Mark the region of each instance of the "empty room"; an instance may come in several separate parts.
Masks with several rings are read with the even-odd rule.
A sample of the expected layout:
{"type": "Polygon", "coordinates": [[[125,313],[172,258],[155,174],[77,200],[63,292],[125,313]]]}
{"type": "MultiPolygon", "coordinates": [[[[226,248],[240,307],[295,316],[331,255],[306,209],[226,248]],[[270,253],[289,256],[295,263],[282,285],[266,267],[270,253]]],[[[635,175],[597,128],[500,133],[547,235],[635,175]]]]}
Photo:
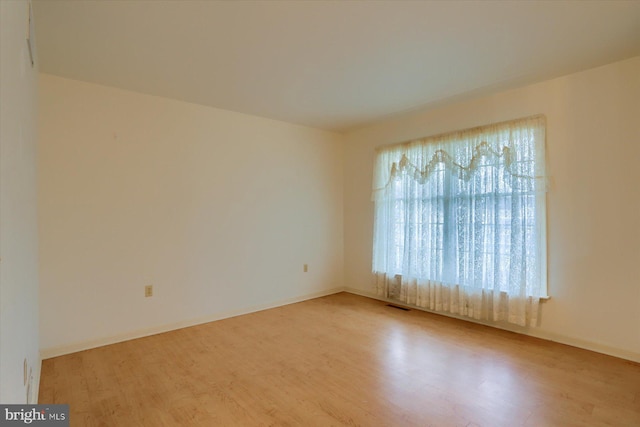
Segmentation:
{"type": "Polygon", "coordinates": [[[453,426],[469,427],[640,426],[640,1],[380,1],[0,0],[0,425],[115,426],[453,426]]]}

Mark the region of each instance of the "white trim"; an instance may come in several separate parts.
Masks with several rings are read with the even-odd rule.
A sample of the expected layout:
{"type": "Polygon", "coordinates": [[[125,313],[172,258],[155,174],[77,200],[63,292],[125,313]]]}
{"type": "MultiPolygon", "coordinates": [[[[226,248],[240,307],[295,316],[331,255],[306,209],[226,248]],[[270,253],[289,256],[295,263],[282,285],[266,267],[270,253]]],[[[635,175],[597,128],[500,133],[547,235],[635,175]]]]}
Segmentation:
{"type": "Polygon", "coordinates": [[[42,357],[39,357],[37,363],[37,371],[34,373],[33,378],[34,383],[32,387],[31,393],[32,393],[30,401],[34,404],[38,404],[39,396],[39,390],[41,375],[42,361],[42,357]]]}
{"type": "MultiPolygon", "coordinates": [[[[640,353],[625,350],[589,341],[583,340],[549,332],[542,332],[536,329],[528,329],[515,327],[511,328],[500,325],[482,322],[446,313],[435,312],[419,307],[412,306],[378,296],[374,293],[348,287],[336,287],[331,289],[297,297],[226,312],[214,314],[208,316],[160,326],[99,339],[80,342],[64,346],[55,347],[41,350],[41,360],[138,338],[232,317],[278,307],[341,292],[345,292],[386,302],[397,304],[432,313],[488,326],[567,345],[640,363],[640,353]]],[[[39,392],[39,370],[35,387],[39,392]]]]}
{"type": "Polygon", "coordinates": [[[640,363],[640,353],[617,348],[598,343],[553,333],[549,332],[541,331],[537,328],[530,329],[515,326],[509,327],[504,325],[478,321],[473,319],[442,312],[437,312],[420,307],[398,302],[398,301],[382,297],[372,292],[364,291],[355,288],[345,287],[344,291],[353,294],[395,304],[401,306],[410,307],[410,308],[479,324],[542,339],[583,349],[599,353],[640,363]]]}
{"type": "Polygon", "coordinates": [[[112,344],[157,334],[219,320],[256,312],[333,294],[346,290],[342,287],[337,287],[331,289],[277,301],[224,312],[217,313],[202,317],[183,321],[125,333],[113,336],[84,341],[62,346],[43,349],[40,351],[41,360],[112,344]]]}

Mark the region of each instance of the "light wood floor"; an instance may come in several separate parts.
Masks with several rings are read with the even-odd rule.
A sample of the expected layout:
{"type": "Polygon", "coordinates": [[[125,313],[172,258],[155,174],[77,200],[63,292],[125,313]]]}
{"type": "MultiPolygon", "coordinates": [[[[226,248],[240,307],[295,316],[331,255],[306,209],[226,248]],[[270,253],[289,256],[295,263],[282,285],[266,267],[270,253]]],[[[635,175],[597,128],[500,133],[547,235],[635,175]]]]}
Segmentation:
{"type": "Polygon", "coordinates": [[[563,426],[640,426],[640,364],[420,311],[405,312],[368,298],[342,293],[318,299],[45,360],[42,367],[39,403],[70,403],[72,426],[326,426],[336,425],[387,426],[563,426]]]}

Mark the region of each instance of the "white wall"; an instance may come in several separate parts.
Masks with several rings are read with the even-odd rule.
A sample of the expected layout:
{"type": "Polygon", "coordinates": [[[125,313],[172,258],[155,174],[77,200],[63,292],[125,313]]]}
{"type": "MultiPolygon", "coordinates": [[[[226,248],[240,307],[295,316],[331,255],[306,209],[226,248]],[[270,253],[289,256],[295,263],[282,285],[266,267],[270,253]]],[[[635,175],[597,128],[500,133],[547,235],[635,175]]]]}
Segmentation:
{"type": "Polygon", "coordinates": [[[371,266],[373,207],[370,197],[374,146],[541,113],[547,116],[547,154],[552,183],[548,198],[548,277],[550,300],[543,304],[541,326],[528,333],[640,361],[640,56],[628,60],[514,90],[434,109],[404,115],[349,133],[345,147],[345,285],[359,293],[372,293],[371,266]]]}
{"type": "Polygon", "coordinates": [[[547,155],[552,184],[548,195],[549,301],[543,303],[542,324],[526,333],[640,361],[640,166],[640,57],[482,98],[399,116],[342,136],[270,120],[44,75],[40,79],[39,203],[41,276],[41,344],[45,357],[325,293],[345,285],[354,292],[371,295],[372,204],[370,194],[374,146],[540,113],[547,115],[547,155]],[[154,284],[155,297],[144,299],[143,285],[154,284]],[[309,263],[310,273],[302,273],[302,263],[309,263]]]}
{"type": "Polygon", "coordinates": [[[0,234],[0,403],[23,403],[36,402],[40,368],[38,333],[38,256],[36,191],[36,164],[37,68],[31,67],[26,39],[28,24],[28,3],[24,1],[9,1],[1,0],[0,6],[0,234]],[[23,365],[25,358],[32,375],[25,386],[23,365]]]}
{"type": "Polygon", "coordinates": [[[45,357],[321,294],[343,287],[342,139],[339,135],[276,121],[41,74],[40,85],[39,198],[41,281],[41,343],[45,357]],[[155,296],[145,299],[143,289],[146,284],[153,284],[155,296]],[[303,263],[309,264],[309,273],[303,273],[303,263]]]}

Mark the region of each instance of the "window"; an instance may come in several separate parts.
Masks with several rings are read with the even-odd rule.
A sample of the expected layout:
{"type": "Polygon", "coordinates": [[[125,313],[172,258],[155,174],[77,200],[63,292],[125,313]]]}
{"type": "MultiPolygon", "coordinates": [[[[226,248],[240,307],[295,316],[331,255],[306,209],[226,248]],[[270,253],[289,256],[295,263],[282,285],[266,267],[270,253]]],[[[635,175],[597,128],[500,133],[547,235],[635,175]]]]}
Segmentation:
{"type": "Polygon", "coordinates": [[[545,121],[542,115],[379,148],[376,155],[373,194],[375,209],[373,268],[378,292],[386,297],[438,311],[444,311],[483,320],[504,321],[525,325],[536,325],[539,298],[546,295],[546,242],[545,121]]]}

